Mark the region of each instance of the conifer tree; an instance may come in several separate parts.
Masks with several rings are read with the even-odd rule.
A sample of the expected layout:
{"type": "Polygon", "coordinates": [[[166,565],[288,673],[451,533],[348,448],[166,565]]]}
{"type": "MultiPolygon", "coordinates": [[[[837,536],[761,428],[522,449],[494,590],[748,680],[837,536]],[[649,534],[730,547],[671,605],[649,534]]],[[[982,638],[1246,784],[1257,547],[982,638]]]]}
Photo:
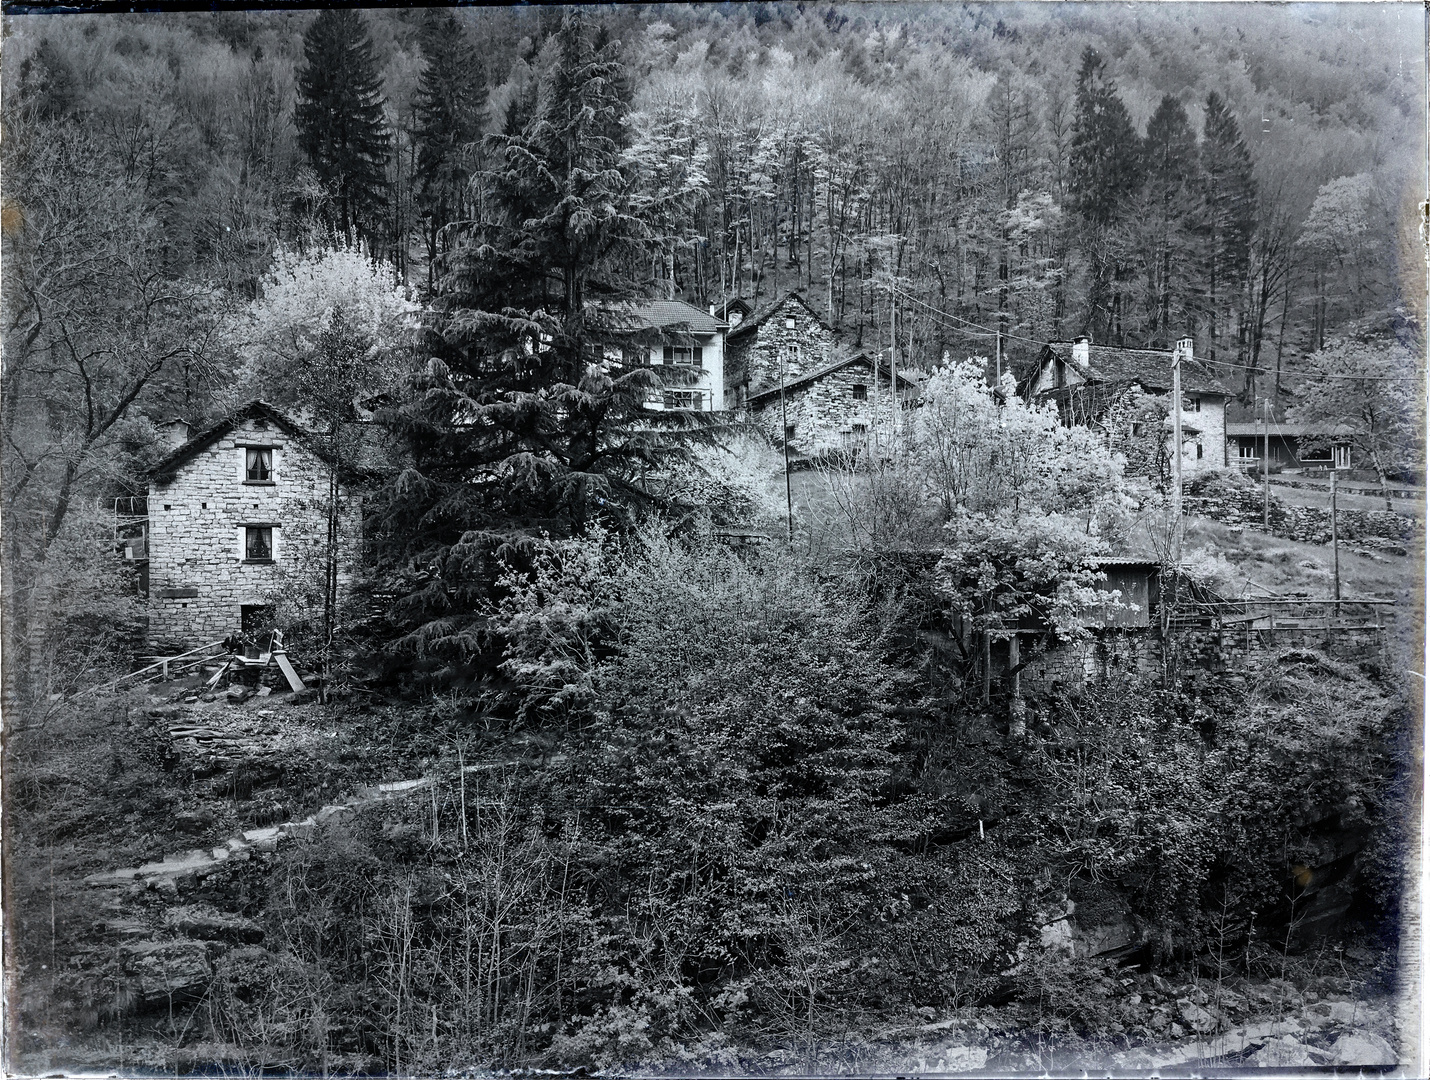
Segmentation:
{"type": "Polygon", "coordinates": [[[1141,148],[1127,111],[1101,57],[1090,46],[1084,51],[1077,86],[1070,161],[1070,190],[1087,229],[1083,242],[1090,257],[1087,328],[1097,337],[1121,345],[1124,338],[1124,295],[1130,291],[1130,279],[1136,266],[1135,253],[1125,229],[1113,228],[1126,219],[1129,202],[1141,186],[1141,148]]]}
{"type": "Polygon", "coordinates": [[[1138,215],[1142,236],[1148,294],[1147,344],[1169,348],[1172,341],[1192,328],[1188,325],[1188,308],[1195,282],[1193,236],[1200,182],[1196,136],[1183,106],[1172,95],[1165,95],[1151,119],[1141,148],[1145,185],[1138,215]]]}
{"type": "Polygon", "coordinates": [[[390,155],[390,135],[384,117],[384,97],[370,37],[360,14],[350,9],[330,9],[320,12],[304,35],[305,65],[298,75],[298,97],[294,117],[300,146],[335,204],[332,222],[350,246],[356,237],[370,240],[378,233],[385,192],[385,168],[390,155]]]}
{"type": "Polygon", "coordinates": [[[467,188],[480,165],[480,143],[485,125],[488,95],[484,68],[464,30],[452,13],[428,20],[420,43],[427,63],[421,75],[415,105],[417,124],[414,134],[418,145],[417,174],[429,261],[429,281],[442,244],[441,239],[445,226],[474,212],[467,188]]]}
{"type": "Polygon", "coordinates": [[[538,534],[571,535],[598,520],[619,524],[650,499],[639,483],[642,471],[670,454],[683,454],[689,441],[681,432],[697,424],[687,413],[647,411],[644,404],[660,379],[637,358],[641,336],[619,304],[634,297],[650,250],[647,231],[630,209],[635,183],[625,151],[626,108],[616,44],[602,45],[586,11],[570,8],[564,15],[541,92],[511,105],[502,132],[488,138],[483,219],[457,239],[437,280],[432,319],[420,345],[429,358],[408,400],[386,418],[411,449],[411,466],[379,502],[373,524],[378,550],[394,570],[419,564],[430,568],[400,607],[421,647],[436,655],[476,657],[483,651],[483,606],[497,586],[497,551],[519,551],[538,534]],[[609,348],[622,341],[627,351],[613,362],[609,348]]]}
{"type": "Polygon", "coordinates": [[[1237,121],[1217,92],[1208,95],[1201,153],[1203,180],[1203,232],[1207,295],[1206,300],[1211,358],[1216,359],[1223,312],[1244,281],[1249,263],[1251,239],[1256,227],[1256,187],[1251,156],[1241,136],[1237,121]]]}
{"type": "Polygon", "coordinates": [[[1094,225],[1106,225],[1112,222],[1122,201],[1140,187],[1139,143],[1126,108],[1118,95],[1115,82],[1107,72],[1103,59],[1089,46],[1084,52],[1077,86],[1070,168],[1070,186],[1080,212],[1094,225]]]}

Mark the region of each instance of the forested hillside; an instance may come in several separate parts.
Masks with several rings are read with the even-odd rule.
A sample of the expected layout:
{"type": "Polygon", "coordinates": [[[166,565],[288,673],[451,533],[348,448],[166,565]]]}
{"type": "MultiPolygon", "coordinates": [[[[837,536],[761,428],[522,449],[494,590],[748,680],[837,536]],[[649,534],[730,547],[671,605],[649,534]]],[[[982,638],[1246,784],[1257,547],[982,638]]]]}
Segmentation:
{"type": "MultiPolygon", "coordinates": [[[[1388,1064],[1393,1046],[1344,1043],[1360,1026],[1389,1040],[1417,699],[1401,677],[1420,631],[1414,609],[1360,653],[1315,628],[1283,648],[1207,620],[1254,589],[1228,561],[1266,561],[1286,588],[1326,591],[1325,560],[1237,527],[1235,552],[1186,546],[1157,480],[1134,481],[1105,438],[1014,392],[1042,342],[1087,332],[1096,342],[1165,348],[1183,336],[1250,407],[1331,425],[1353,421],[1381,482],[1419,462],[1425,92],[1420,14],[1400,5],[767,5],[7,16],[4,73],[4,532],[7,905],[13,1049],[27,1067],[410,1074],[501,1067],[932,1069],[850,1047],[945,1038],[958,1061],[1037,1071],[1140,1047],[1240,1032],[1241,1048],[1190,1055],[1263,1064],[1388,1064]],[[193,679],[98,692],[149,647],[138,580],[116,551],[116,500],[141,499],[175,431],[220,420],[260,397],[307,424],[327,463],[327,551],[263,599],[313,691],[193,679]],[[824,501],[795,519],[786,454],[732,415],[646,408],[686,374],[611,349],[656,340],[624,319],[626,300],[769,301],[795,289],[848,347],[887,351],[921,375],[896,453],[833,456],[801,475],[824,501]],[[364,555],[338,601],[338,480],[362,492],[364,555]],[[1143,609],[1099,592],[1107,559],[1160,573],[1143,609]],[[1097,609],[1134,611],[1143,630],[1094,640],[1097,609]],[[1035,682],[1032,660],[1068,670],[1035,682]]],[[[1336,555],[1387,599],[1409,595],[1400,554],[1336,555]]]]}

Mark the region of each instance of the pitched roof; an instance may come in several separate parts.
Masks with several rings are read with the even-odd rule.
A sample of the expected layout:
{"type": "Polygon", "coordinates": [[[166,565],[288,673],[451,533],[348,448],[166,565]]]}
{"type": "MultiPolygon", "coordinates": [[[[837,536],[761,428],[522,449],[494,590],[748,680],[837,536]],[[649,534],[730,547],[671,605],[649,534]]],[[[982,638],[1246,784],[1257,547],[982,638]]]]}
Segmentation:
{"type": "MultiPolygon", "coordinates": [[[[149,471],[148,479],[153,483],[168,484],[183,466],[236,428],[241,421],[260,418],[265,419],[320,458],[329,462],[330,456],[319,438],[302,427],[285,414],[267,402],[255,400],[240,406],[225,418],[194,435],[161,460],[149,471]]],[[[346,465],[343,471],[353,475],[360,475],[360,470],[346,465]]]]}
{"type": "MultiPolygon", "coordinates": [[[[1331,425],[1272,420],[1270,427],[1270,434],[1276,436],[1303,437],[1352,437],[1357,431],[1348,424],[1331,425]]],[[[1228,422],[1225,426],[1227,436],[1252,436],[1261,437],[1267,429],[1259,422],[1228,422]]]]}
{"type": "MultiPolygon", "coordinates": [[[[877,363],[879,374],[887,378],[888,364],[882,360],[876,361],[865,353],[860,353],[853,356],[838,360],[789,382],[785,383],[783,389],[788,392],[812,383],[852,364],[863,363],[873,369],[877,363]]],[[[746,400],[746,405],[753,405],[779,396],[781,389],[778,385],[751,395],[746,400]]],[[[907,386],[918,387],[918,379],[901,370],[897,375],[900,383],[907,386]]]]}
{"type": "Polygon", "coordinates": [[[813,308],[798,292],[792,291],[766,305],[757,312],[746,317],[727,337],[732,339],[753,331],[778,312],[788,303],[792,301],[796,302],[818,321],[821,327],[828,332],[833,331],[820,313],[813,308]]]}
{"type": "Polygon", "coordinates": [[[709,313],[682,300],[652,300],[639,302],[623,307],[622,312],[633,318],[641,329],[651,328],[655,329],[678,328],[695,334],[706,335],[714,334],[725,328],[727,324],[709,313]]]}
{"type": "MultiPolygon", "coordinates": [[[[1089,344],[1089,381],[1102,383],[1135,382],[1148,390],[1169,391],[1171,387],[1171,352],[1166,350],[1129,349],[1089,344]]],[[[1214,375],[1202,361],[1190,360],[1182,363],[1182,386],[1184,391],[1231,396],[1235,392],[1214,375]]],[[[1059,341],[1046,344],[1043,359],[1051,357],[1068,364],[1072,363],[1073,342],[1059,341]]]]}

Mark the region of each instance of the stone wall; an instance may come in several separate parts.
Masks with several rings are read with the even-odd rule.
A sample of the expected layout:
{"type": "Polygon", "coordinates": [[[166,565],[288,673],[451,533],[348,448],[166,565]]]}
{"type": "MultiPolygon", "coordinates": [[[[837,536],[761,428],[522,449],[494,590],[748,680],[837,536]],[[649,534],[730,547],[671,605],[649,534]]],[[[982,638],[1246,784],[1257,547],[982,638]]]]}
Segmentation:
{"type": "MultiPolygon", "coordinates": [[[[268,604],[278,593],[320,592],[327,532],[328,465],[289,436],[260,419],[247,419],[182,466],[169,483],[152,485],[148,498],[150,559],[149,638],[152,647],[179,645],[189,647],[224,638],[240,630],[242,606],[268,604]],[[242,548],[244,524],[273,524],[275,556],[271,562],[246,562],[242,548]],[[274,447],[273,483],[251,483],[244,480],[244,444],[274,447]]],[[[340,498],[339,589],[347,589],[361,552],[361,498],[346,493],[340,498]]]]}
{"type": "MultiPolygon", "coordinates": [[[[890,426],[891,407],[888,376],[881,379],[876,391],[874,367],[868,361],[855,361],[821,378],[787,393],[784,411],[793,433],[790,442],[791,451],[803,456],[868,448],[875,433],[886,443],[890,426]],[[855,398],[855,386],[865,386],[865,400],[855,398]]],[[[778,446],[783,435],[779,395],[773,395],[750,409],[751,417],[762,432],[778,446]]],[[[904,416],[904,425],[912,421],[906,400],[904,416]]]]}
{"type": "MultiPolygon", "coordinates": [[[[1263,529],[1263,493],[1260,488],[1239,478],[1224,475],[1211,480],[1195,479],[1186,485],[1183,502],[1187,513],[1201,515],[1229,525],[1263,529]]],[[[1416,519],[1395,512],[1337,509],[1337,523],[1340,541],[1380,548],[1402,547],[1414,540],[1419,528],[1416,519]]],[[[1288,504],[1272,492],[1269,502],[1269,530],[1272,535],[1307,543],[1326,544],[1331,543],[1331,517],[1329,509],[1288,504]]]]}
{"type": "Polygon", "coordinates": [[[788,299],[757,327],[727,338],[725,358],[726,387],[725,406],[731,408],[739,407],[747,397],[779,385],[782,353],[785,358],[784,378],[788,382],[832,362],[834,355],[834,336],[800,301],[788,299]],[[787,319],[793,319],[795,326],[786,326],[787,319]]]}
{"type": "MultiPolygon", "coordinates": [[[[1156,626],[1145,630],[1103,631],[1081,641],[1031,643],[1025,637],[1020,689],[1026,696],[1079,691],[1088,686],[1115,680],[1135,679],[1159,674],[1166,663],[1184,670],[1190,668],[1216,672],[1255,670],[1295,650],[1314,650],[1339,661],[1383,663],[1388,629],[1374,626],[1328,627],[1301,626],[1254,630],[1243,628],[1204,628],[1174,629],[1165,640],[1156,626]]],[[[995,646],[993,654],[995,675],[1007,671],[1006,646],[995,646]]]]}

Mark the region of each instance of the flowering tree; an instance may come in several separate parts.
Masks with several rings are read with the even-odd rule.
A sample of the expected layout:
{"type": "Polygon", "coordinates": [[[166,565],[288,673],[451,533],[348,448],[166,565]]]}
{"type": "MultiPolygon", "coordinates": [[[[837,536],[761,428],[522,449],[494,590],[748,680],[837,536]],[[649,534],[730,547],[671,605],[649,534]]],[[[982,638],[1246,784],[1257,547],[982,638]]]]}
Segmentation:
{"type": "MultiPolygon", "coordinates": [[[[1356,454],[1375,468],[1389,510],[1393,508],[1388,489],[1389,474],[1419,467],[1422,460],[1423,419],[1420,383],[1415,356],[1396,340],[1346,338],[1333,342],[1307,359],[1311,377],[1303,387],[1299,403],[1290,410],[1290,419],[1328,429],[1341,427],[1356,454]]],[[[1330,436],[1306,439],[1308,447],[1329,446],[1330,436]]]]}
{"type": "Polygon", "coordinates": [[[997,388],[989,387],[983,377],[986,361],[978,359],[942,366],[930,379],[914,422],[912,457],[923,479],[927,504],[936,510],[945,531],[944,553],[939,565],[940,585],[955,613],[970,620],[975,630],[996,633],[1014,628],[1019,621],[1032,615],[1064,634],[1080,633],[1079,613],[1092,601],[1095,576],[1091,560],[1125,529],[1126,502],[1121,463],[1091,430],[1060,425],[1053,407],[1028,405],[1015,395],[1011,375],[997,388]]]}

